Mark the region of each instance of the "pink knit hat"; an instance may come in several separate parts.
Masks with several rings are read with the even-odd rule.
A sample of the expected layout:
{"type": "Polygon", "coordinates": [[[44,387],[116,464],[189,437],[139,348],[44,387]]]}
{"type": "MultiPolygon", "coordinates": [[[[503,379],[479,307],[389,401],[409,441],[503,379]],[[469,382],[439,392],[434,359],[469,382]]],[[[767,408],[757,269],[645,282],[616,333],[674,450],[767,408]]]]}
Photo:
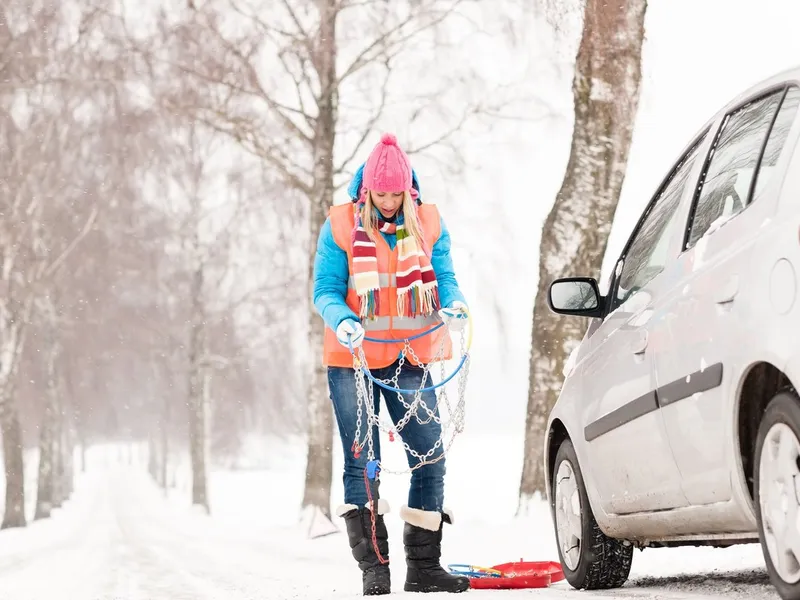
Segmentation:
{"type": "Polygon", "coordinates": [[[381,138],[380,143],[376,145],[366,162],[363,174],[363,188],[378,192],[398,192],[410,190],[412,186],[412,170],[409,159],[403,150],[398,146],[396,136],[386,133],[381,138]]]}

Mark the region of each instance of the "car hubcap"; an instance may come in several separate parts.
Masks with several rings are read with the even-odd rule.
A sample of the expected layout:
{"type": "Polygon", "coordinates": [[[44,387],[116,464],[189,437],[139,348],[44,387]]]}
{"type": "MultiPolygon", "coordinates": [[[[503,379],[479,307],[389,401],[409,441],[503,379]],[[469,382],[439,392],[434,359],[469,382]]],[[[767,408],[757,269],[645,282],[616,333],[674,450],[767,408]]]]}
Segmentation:
{"type": "Polygon", "coordinates": [[[792,430],[784,423],[777,423],[771,427],[767,434],[761,454],[759,469],[759,498],[764,540],[772,563],[781,579],[787,583],[793,584],[800,580],[800,509],[800,470],[797,465],[800,454],[800,442],[792,430]]]}
{"type": "Polygon", "coordinates": [[[560,464],[557,472],[555,490],[555,502],[556,524],[559,548],[566,566],[573,571],[577,568],[580,556],[580,552],[582,532],[582,522],[581,505],[576,476],[570,461],[564,460],[560,464]]]}

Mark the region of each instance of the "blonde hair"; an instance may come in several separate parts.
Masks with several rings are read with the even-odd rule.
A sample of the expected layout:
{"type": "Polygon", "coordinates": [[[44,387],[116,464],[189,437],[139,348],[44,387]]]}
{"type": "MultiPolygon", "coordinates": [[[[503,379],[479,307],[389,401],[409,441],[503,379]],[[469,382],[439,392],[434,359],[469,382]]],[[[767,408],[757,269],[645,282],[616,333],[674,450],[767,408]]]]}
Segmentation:
{"type": "MultiPolygon", "coordinates": [[[[416,202],[408,191],[404,191],[403,200],[401,207],[404,217],[404,226],[407,233],[413,236],[416,240],[419,248],[425,248],[423,236],[422,228],[417,215],[416,206],[416,202]]],[[[379,229],[378,224],[378,219],[379,211],[374,205],[371,191],[368,191],[363,205],[361,211],[361,221],[368,237],[374,242],[376,242],[376,233],[379,229]]]]}

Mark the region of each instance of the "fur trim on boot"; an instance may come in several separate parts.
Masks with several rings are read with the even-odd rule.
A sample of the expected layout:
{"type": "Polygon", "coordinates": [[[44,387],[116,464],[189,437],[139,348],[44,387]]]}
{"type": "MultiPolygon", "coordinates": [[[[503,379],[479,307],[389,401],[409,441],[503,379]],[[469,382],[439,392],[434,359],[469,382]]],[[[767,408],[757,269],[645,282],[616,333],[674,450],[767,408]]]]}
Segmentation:
{"type": "MultiPolygon", "coordinates": [[[[343,504],[338,507],[335,512],[336,516],[343,517],[347,513],[353,510],[357,510],[359,507],[354,504],[343,504]]],[[[390,513],[390,505],[385,499],[379,498],[378,501],[378,515],[384,515],[390,513]]],[[[363,507],[368,510],[371,510],[371,505],[368,503],[363,507]]]]}
{"type": "Polygon", "coordinates": [[[441,513],[436,511],[425,511],[420,509],[410,508],[406,505],[402,505],[400,511],[400,516],[403,521],[412,525],[431,531],[438,531],[443,520],[449,524],[454,524],[454,517],[452,511],[445,507],[441,513]]]}

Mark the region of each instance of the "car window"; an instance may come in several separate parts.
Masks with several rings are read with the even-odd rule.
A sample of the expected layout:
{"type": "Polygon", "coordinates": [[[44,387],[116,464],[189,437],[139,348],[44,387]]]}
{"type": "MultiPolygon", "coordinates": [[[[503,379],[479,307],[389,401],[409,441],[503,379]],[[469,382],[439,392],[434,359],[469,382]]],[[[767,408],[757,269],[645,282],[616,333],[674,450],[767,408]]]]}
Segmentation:
{"type": "Polygon", "coordinates": [[[751,102],[737,109],[728,115],[723,123],[714,148],[693,209],[686,248],[691,248],[711,227],[726,221],[744,209],[753,176],[761,150],[783,93],[780,91],[751,102]]]}
{"type": "Polygon", "coordinates": [[[642,221],[618,267],[617,287],[612,308],[618,306],[630,298],[663,270],[669,259],[668,253],[670,241],[678,225],[678,209],[703,140],[705,133],[694,145],[679,163],[656,198],[650,204],[642,221]]]}
{"type": "Polygon", "coordinates": [[[788,138],[789,131],[794,121],[800,102],[800,88],[793,86],[787,91],[769,135],[762,159],[756,175],[756,186],[752,201],[758,198],[769,182],[788,138]]]}

